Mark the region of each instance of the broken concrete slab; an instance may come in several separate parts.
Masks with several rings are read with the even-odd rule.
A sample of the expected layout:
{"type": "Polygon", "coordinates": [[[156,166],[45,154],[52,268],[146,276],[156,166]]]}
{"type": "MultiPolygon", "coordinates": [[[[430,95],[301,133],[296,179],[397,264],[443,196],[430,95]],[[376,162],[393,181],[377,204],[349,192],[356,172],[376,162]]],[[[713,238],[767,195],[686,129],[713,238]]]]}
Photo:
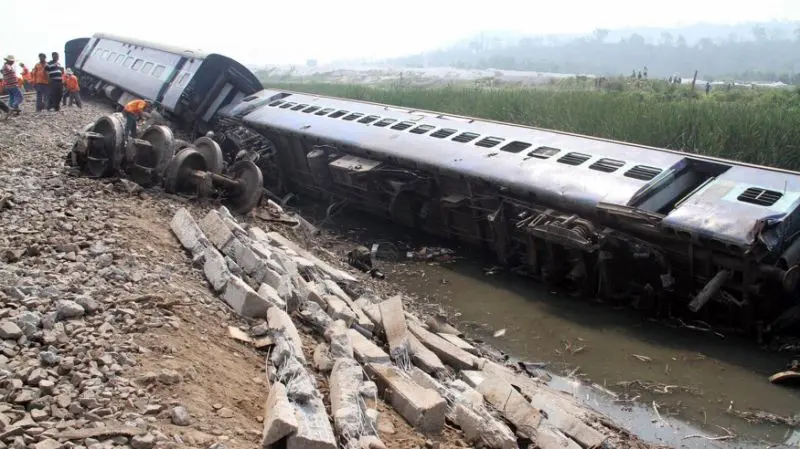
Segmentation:
{"type": "Polygon", "coordinates": [[[400,360],[405,358],[409,352],[410,346],[407,336],[408,332],[404,315],[403,305],[400,297],[396,296],[382,302],[378,305],[382,321],[382,325],[390,350],[390,355],[393,360],[400,360]]]}
{"type": "Polygon", "coordinates": [[[353,359],[340,358],[335,361],[329,380],[329,384],[331,408],[334,420],[334,425],[338,435],[347,435],[354,439],[362,433],[363,423],[362,411],[359,404],[360,388],[363,383],[363,372],[360,364],[353,359]]]}
{"type": "Polygon", "coordinates": [[[388,365],[369,363],[366,367],[367,372],[372,376],[382,394],[387,395],[386,399],[402,417],[418,430],[424,433],[437,434],[441,432],[445,422],[446,402],[436,391],[421,386],[414,382],[411,378],[396,367],[388,365]]]}
{"type": "Polygon", "coordinates": [[[267,235],[271,243],[290,249],[302,257],[311,261],[322,271],[338,282],[357,282],[356,278],[341,270],[335,268],[315,256],[309,252],[303,249],[298,245],[281,235],[275,232],[268,232],[267,235]]]}
{"type": "Polygon", "coordinates": [[[490,416],[487,416],[489,412],[480,413],[471,408],[467,404],[459,403],[455,405],[455,422],[463,430],[466,441],[472,444],[493,449],[518,449],[517,439],[512,431],[504,424],[490,416]]]}
{"type": "Polygon", "coordinates": [[[286,449],[337,449],[336,439],[333,432],[324,404],[320,398],[316,398],[304,404],[293,404],[298,425],[297,432],[289,436],[286,442],[286,449]]]}
{"type": "Polygon", "coordinates": [[[409,332],[406,337],[409,344],[409,351],[410,349],[412,363],[427,373],[433,376],[438,376],[446,370],[445,366],[436,354],[423,345],[413,334],[409,332]]]}
{"type": "Polygon", "coordinates": [[[267,318],[269,308],[274,308],[273,304],[257,293],[246,283],[240,277],[232,276],[227,283],[222,298],[236,313],[244,317],[255,318],[267,318]]]}
{"type": "Polygon", "coordinates": [[[589,426],[579,418],[570,414],[553,401],[549,401],[541,394],[533,398],[531,402],[532,406],[539,408],[547,415],[546,422],[550,425],[558,429],[579,443],[584,447],[593,448],[600,447],[607,438],[601,432],[589,426]]]}
{"type": "Polygon", "coordinates": [[[220,251],[224,253],[229,243],[235,238],[233,233],[226,224],[217,210],[211,210],[199,221],[199,226],[209,241],[220,251]]]}
{"type": "Polygon", "coordinates": [[[453,390],[457,391],[461,398],[473,407],[483,406],[485,400],[483,395],[462,380],[458,379],[455,379],[448,382],[447,386],[453,390]]]}
{"type": "Polygon", "coordinates": [[[225,254],[232,258],[242,269],[247,274],[254,277],[260,276],[262,280],[267,266],[267,262],[262,257],[252,250],[249,244],[234,237],[228,244],[225,249],[225,254]]]}
{"type": "Polygon", "coordinates": [[[451,343],[457,347],[474,355],[479,355],[478,349],[461,338],[455,335],[446,333],[437,333],[437,335],[451,343]]]}
{"type": "Polygon", "coordinates": [[[171,229],[178,239],[183,247],[191,252],[193,256],[202,254],[209,242],[197,224],[189,211],[185,208],[180,208],[175,214],[170,224],[171,229]]]}
{"type": "Polygon", "coordinates": [[[345,321],[348,327],[357,321],[357,316],[343,300],[337,296],[325,294],[322,298],[327,305],[326,310],[331,317],[335,320],[341,320],[345,321]]]}
{"type": "Polygon", "coordinates": [[[407,325],[410,331],[418,338],[420,342],[438,356],[443,362],[448,364],[459,370],[470,370],[475,369],[479,365],[478,358],[471,354],[459,348],[437,335],[426,330],[416,323],[407,320],[407,325]]]}
{"type": "Polygon", "coordinates": [[[258,295],[275,306],[281,309],[286,309],[286,304],[275,289],[269,285],[264,283],[261,283],[257,292],[258,295]]]}
{"type": "Polygon", "coordinates": [[[355,357],[360,363],[373,363],[386,364],[391,363],[390,357],[378,346],[359,332],[353,329],[348,329],[348,332],[355,357]]]}
{"type": "Polygon", "coordinates": [[[286,388],[281,382],[277,382],[271,385],[265,408],[264,425],[262,437],[262,448],[267,449],[273,444],[295,432],[298,430],[298,423],[292,406],[287,396],[286,388]]]}
{"type": "Polygon", "coordinates": [[[206,278],[212,286],[213,290],[218,293],[223,291],[229,279],[233,277],[222,254],[212,246],[204,248],[204,259],[203,270],[206,278]]]}
{"type": "Polygon", "coordinates": [[[434,333],[442,333],[454,335],[461,337],[463,336],[463,333],[453,326],[447,322],[445,317],[440,315],[435,315],[437,316],[428,317],[425,322],[426,326],[434,333]]]}
{"type": "Polygon", "coordinates": [[[490,404],[494,407],[510,422],[516,427],[518,433],[526,437],[535,441],[537,430],[542,420],[542,416],[540,411],[532,406],[511,384],[502,379],[494,377],[487,377],[476,386],[476,390],[481,393],[490,404]]]}
{"type": "Polygon", "coordinates": [[[330,329],[330,354],[334,359],[341,358],[354,359],[354,352],[347,326],[342,319],[334,322],[330,329]]]}
{"type": "Polygon", "coordinates": [[[581,446],[573,440],[554,429],[545,426],[541,426],[538,432],[536,442],[538,447],[542,449],[581,449],[581,446]]]}
{"type": "Polygon", "coordinates": [[[298,331],[289,315],[282,310],[276,307],[270,307],[267,313],[267,319],[268,325],[271,329],[284,332],[287,337],[290,341],[292,346],[292,350],[294,354],[301,362],[305,363],[305,358],[302,349],[302,341],[298,331]]]}

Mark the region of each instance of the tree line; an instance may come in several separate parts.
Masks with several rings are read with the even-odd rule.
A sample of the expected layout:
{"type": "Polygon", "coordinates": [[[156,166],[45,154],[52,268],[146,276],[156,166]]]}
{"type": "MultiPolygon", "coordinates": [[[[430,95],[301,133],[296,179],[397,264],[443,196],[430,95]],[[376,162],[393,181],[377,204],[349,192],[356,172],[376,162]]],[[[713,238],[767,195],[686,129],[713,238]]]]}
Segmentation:
{"type": "Polygon", "coordinates": [[[781,81],[790,84],[800,84],[800,25],[790,34],[783,29],[771,30],[764,26],[754,26],[749,35],[743,36],[732,34],[725,38],[703,38],[689,44],[684,36],[665,31],[657,38],[646,38],[636,32],[616,41],[608,41],[609,30],[597,29],[590,35],[565,41],[552,37],[525,37],[513,42],[478,37],[461,43],[452,47],[395,59],[388,62],[409,67],[449,66],[458,68],[520,70],[545,72],[593,74],[610,76],[627,75],[647,67],[650,77],[665,78],[676,74],[684,78],[692,76],[694,70],[699,70],[701,78],[708,80],[781,81]]]}

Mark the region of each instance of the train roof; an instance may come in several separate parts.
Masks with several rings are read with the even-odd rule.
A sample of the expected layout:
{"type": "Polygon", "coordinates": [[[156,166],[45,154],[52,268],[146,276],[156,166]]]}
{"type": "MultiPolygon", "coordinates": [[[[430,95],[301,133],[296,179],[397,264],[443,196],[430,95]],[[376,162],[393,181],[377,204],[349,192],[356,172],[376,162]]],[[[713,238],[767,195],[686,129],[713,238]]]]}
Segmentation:
{"type": "Polygon", "coordinates": [[[94,33],[93,38],[114,40],[119,42],[128,43],[133,45],[162,51],[196,59],[206,59],[210,54],[197,49],[194,50],[152,42],[144,40],[116,35],[108,33],[94,33]]]}
{"type": "Polygon", "coordinates": [[[245,99],[232,113],[243,112],[245,124],[256,127],[268,127],[316,138],[337,141],[340,145],[363,149],[369,157],[410,162],[421,168],[432,167],[439,171],[449,171],[492,182],[552,203],[570,205],[569,209],[593,215],[599,202],[629,206],[693,161],[702,161],[719,168],[721,172],[662,218],[662,226],[742,247],[748,247],[754,240],[753,228],[760,221],[778,221],[797,208],[800,188],[800,173],[715,158],[579,135],[453,115],[301,93],[272,90],[266,90],[245,99]]]}

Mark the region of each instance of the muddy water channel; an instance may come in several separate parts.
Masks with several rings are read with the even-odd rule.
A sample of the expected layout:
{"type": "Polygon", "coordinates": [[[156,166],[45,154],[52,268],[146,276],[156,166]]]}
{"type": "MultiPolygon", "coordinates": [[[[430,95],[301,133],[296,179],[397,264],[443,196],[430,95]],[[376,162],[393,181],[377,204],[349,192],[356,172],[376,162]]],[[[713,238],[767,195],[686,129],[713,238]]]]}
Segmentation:
{"type": "MultiPolygon", "coordinates": [[[[386,275],[386,281],[399,284],[432,310],[443,307],[455,324],[471,338],[485,341],[515,359],[546,364],[545,369],[553,375],[552,386],[571,392],[591,406],[611,416],[646,440],[675,447],[800,447],[800,432],[783,425],[750,422],[731,414],[728,410],[759,410],[790,417],[800,412],[800,388],[776,386],[768,382],[768,376],[782,369],[794,354],[768,352],[750,341],[651,320],[636,311],[582,299],[558,295],[545,290],[534,281],[504,272],[487,275],[485,270],[494,264],[486,256],[464,248],[451,247],[461,258],[451,263],[377,260],[377,265],[386,275]],[[502,336],[493,336],[503,329],[502,336]]],[[[443,244],[354,213],[337,217],[324,227],[342,236],[330,249],[341,252],[358,243],[369,247],[376,242],[384,242],[384,248],[394,244],[403,256],[406,248],[443,244]]]]}

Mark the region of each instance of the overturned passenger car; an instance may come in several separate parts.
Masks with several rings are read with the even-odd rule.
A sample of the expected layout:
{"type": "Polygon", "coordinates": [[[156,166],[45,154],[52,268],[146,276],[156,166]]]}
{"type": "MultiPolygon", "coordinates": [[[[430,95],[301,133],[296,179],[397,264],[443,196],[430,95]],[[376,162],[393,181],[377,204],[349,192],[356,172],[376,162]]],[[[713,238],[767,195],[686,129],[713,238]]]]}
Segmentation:
{"type": "MultiPolygon", "coordinates": [[[[758,331],[797,304],[800,269],[799,173],[663,149],[479,119],[300,93],[265,89],[234,101],[221,101],[213,116],[204,112],[202,129],[213,129],[228,162],[249,153],[262,171],[265,185],[277,194],[290,191],[326,200],[347,200],[350,205],[405,225],[492,251],[500,261],[552,286],[613,300],[635,300],[641,306],[668,313],[713,314],[750,331],[758,331]]],[[[122,81],[114,88],[129,91],[122,81]]]]}

